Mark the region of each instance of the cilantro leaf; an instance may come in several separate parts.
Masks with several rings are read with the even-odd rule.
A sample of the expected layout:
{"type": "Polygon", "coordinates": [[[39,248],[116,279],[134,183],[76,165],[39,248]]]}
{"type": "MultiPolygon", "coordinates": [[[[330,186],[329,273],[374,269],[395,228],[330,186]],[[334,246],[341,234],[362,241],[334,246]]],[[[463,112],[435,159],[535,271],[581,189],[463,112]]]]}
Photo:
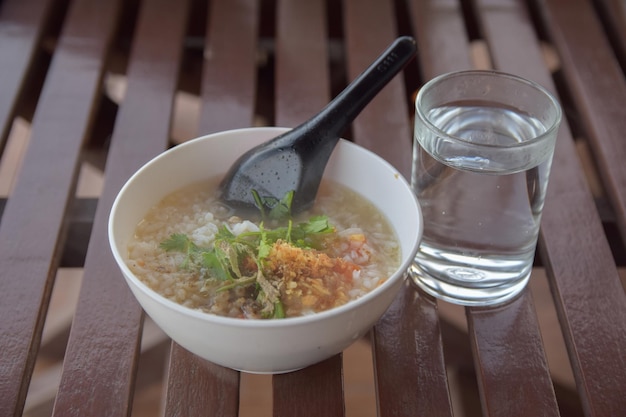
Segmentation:
{"type": "Polygon", "coordinates": [[[281,220],[285,219],[290,218],[291,214],[291,208],[294,195],[294,191],[293,190],[286,193],[280,201],[273,205],[269,214],[269,218],[276,220],[281,220]]]}
{"type": "Polygon", "coordinates": [[[195,246],[188,237],[184,234],[173,234],[166,240],[160,243],[160,247],[166,251],[176,251],[183,252],[187,253],[195,246]]]}
{"type": "Polygon", "coordinates": [[[291,218],[291,211],[293,199],[295,192],[293,190],[288,192],[279,200],[271,196],[261,197],[257,190],[251,190],[256,206],[259,210],[263,219],[268,218],[274,220],[283,220],[291,218]],[[270,212],[266,213],[267,209],[270,212]]]}
{"type": "Polygon", "coordinates": [[[258,246],[258,259],[261,260],[265,259],[269,254],[271,249],[271,244],[268,240],[267,232],[263,229],[261,229],[260,236],[260,238],[258,246]]]}
{"type": "Polygon", "coordinates": [[[220,261],[215,251],[207,251],[202,254],[202,265],[208,270],[210,275],[218,279],[219,280],[224,281],[229,278],[220,261]]]}
{"type": "Polygon", "coordinates": [[[161,243],[160,247],[166,251],[176,251],[181,252],[185,254],[185,258],[180,267],[183,269],[188,269],[191,263],[193,263],[193,253],[198,252],[199,248],[184,234],[172,234],[170,238],[161,243]]]}
{"type": "Polygon", "coordinates": [[[235,238],[235,235],[230,231],[226,225],[222,225],[218,230],[218,231],[215,237],[216,240],[229,240],[235,238]]]}
{"type": "Polygon", "coordinates": [[[319,216],[311,217],[308,222],[302,224],[303,230],[307,233],[323,233],[332,232],[333,228],[329,224],[327,216],[323,216],[319,216]]]}

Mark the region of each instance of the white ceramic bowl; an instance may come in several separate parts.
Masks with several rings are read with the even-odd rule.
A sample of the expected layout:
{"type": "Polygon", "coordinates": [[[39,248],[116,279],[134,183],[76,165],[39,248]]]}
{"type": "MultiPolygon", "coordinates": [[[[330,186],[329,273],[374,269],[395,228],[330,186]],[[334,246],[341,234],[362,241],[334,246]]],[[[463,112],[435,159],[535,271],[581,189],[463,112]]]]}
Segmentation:
{"type": "Polygon", "coordinates": [[[161,296],[142,283],[126,266],[127,246],[137,224],[151,207],[171,192],[193,182],[223,174],[244,151],[285,131],[285,128],[250,128],[217,133],[189,141],[159,155],[136,172],[122,188],[113,205],[108,226],[110,245],[114,256],[130,288],[145,311],[166,334],[183,347],[203,358],[226,367],[253,373],[281,373],[303,368],[339,353],[365,334],[386,310],[401,287],[410,263],[415,256],[422,233],[422,218],[417,200],[403,176],[387,162],[373,153],[348,141],[341,140],[333,152],[324,175],[355,190],[368,198],[388,217],[401,244],[401,266],[387,281],[363,297],[336,308],[308,316],[274,320],[247,320],[217,316],[186,308],[161,296]]]}

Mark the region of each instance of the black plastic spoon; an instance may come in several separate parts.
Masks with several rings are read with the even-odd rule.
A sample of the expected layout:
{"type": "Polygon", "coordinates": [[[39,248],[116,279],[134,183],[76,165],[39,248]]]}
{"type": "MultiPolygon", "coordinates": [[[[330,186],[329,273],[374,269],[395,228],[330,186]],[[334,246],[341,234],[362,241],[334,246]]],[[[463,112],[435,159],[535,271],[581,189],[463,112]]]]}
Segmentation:
{"type": "Polygon", "coordinates": [[[235,210],[256,208],[253,190],[264,200],[280,201],[289,191],[294,191],[291,209],[292,213],[297,213],[310,207],[314,202],[322,176],[328,160],[343,131],[382,88],[409,62],[416,52],[416,43],[412,37],[400,37],[393,42],[376,60],[334,99],[316,115],[299,126],[244,153],[233,165],[222,181],[218,191],[220,200],[235,210]]]}

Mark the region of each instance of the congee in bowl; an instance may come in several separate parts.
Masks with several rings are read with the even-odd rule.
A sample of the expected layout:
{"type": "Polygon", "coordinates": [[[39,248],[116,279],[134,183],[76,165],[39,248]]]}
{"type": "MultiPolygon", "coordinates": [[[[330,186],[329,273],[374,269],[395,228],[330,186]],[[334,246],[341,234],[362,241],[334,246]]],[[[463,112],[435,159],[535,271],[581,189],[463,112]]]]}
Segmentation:
{"type": "Polygon", "coordinates": [[[109,221],[109,238],[113,254],[131,290],[148,315],[177,343],[203,358],[237,370],[262,373],[286,372],[313,364],[340,352],[366,333],[387,309],[404,282],[408,267],[417,250],[422,231],[421,213],[415,197],[405,179],[389,164],[374,154],[350,142],[341,140],[330,158],[314,207],[295,216],[290,215],[290,193],[255,213],[235,213],[219,202],[214,191],[227,169],[244,151],[285,131],[280,128],[252,128],[222,132],[192,140],[161,154],[138,170],[123,187],[113,205],[109,221]]]}
{"type": "Polygon", "coordinates": [[[289,194],[282,202],[276,202],[273,211],[252,213],[242,218],[220,203],[215,194],[220,177],[181,188],[169,195],[150,209],[137,226],[134,237],[128,244],[128,266],[141,281],[158,293],[186,307],[221,316],[252,319],[283,318],[312,314],[345,304],[362,296],[385,281],[400,265],[400,250],[398,240],[386,217],[367,199],[343,185],[330,181],[322,183],[313,208],[293,218],[289,215],[289,194]]]}

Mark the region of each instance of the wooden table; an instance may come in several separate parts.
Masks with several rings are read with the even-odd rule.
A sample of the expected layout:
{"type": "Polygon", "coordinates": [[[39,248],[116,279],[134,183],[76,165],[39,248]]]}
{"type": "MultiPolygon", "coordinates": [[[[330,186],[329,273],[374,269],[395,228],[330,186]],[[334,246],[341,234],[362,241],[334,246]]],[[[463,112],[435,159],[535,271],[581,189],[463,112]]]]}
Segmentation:
{"type": "MultiPolygon", "coordinates": [[[[113,199],[125,180],[142,164],[172,145],[172,119],[180,94],[192,94],[201,104],[197,126],[186,126],[196,135],[257,124],[294,126],[318,111],[398,35],[413,35],[418,40],[419,56],[364,111],[345,136],[390,160],[403,174],[410,175],[413,94],[424,81],[449,70],[492,67],[532,79],[558,94],[567,115],[560,130],[540,236],[536,271],[545,270],[573,375],[579,407],[571,407],[551,377],[533,295],[529,289],[513,302],[498,308],[466,308],[467,333],[449,332],[450,324],[440,313],[443,305],[408,285],[370,334],[379,416],[449,416],[453,414],[447,366],[469,366],[474,372],[483,416],[626,416],[626,299],[624,288],[626,225],[626,4],[619,0],[347,0],[341,1],[201,0],[3,0],[0,5],[0,149],[7,164],[7,140],[17,117],[30,123],[30,137],[10,195],[1,199],[0,248],[0,416],[22,416],[57,270],[64,265],[85,268],[54,402],[53,416],[127,416],[132,410],[144,316],[115,265],[108,248],[106,225],[113,199]],[[99,198],[78,198],[74,195],[80,167],[85,161],[104,171],[104,186],[99,198]],[[126,89],[116,102],[106,87],[113,76],[124,76],[126,89]]],[[[164,409],[167,416],[238,416],[240,373],[205,362],[173,344],[170,355],[164,409]]],[[[273,377],[273,416],[341,416],[345,414],[341,354],[305,370],[273,377]]]]}

